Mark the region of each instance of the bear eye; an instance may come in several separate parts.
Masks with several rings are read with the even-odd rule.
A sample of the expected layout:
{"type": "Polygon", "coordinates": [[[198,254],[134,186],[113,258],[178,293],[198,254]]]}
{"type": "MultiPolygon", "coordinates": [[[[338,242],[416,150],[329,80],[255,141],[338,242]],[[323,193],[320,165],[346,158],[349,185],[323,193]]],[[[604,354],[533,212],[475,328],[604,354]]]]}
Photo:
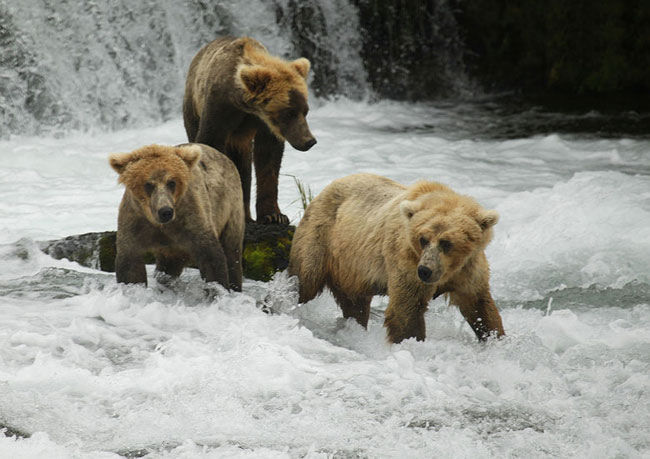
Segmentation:
{"type": "Polygon", "coordinates": [[[447,253],[452,249],[453,245],[450,241],[445,239],[441,239],[440,241],[439,239],[438,245],[440,249],[443,253],[447,253]]]}
{"type": "Polygon", "coordinates": [[[153,192],[155,187],[154,184],[150,183],[146,183],[144,186],[145,192],[149,195],[151,195],[153,192]]]}
{"type": "Polygon", "coordinates": [[[169,180],[166,185],[168,189],[172,192],[174,192],[176,187],[176,182],[173,180],[169,180]]]}
{"type": "Polygon", "coordinates": [[[424,237],[420,237],[419,241],[422,248],[426,247],[429,243],[429,241],[424,237]]]}

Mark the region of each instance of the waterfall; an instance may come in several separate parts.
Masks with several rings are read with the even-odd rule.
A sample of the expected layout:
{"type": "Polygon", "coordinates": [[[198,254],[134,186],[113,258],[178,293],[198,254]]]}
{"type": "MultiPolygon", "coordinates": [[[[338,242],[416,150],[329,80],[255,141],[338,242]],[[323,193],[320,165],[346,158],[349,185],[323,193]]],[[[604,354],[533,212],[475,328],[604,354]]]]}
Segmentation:
{"type": "Polygon", "coordinates": [[[219,0],[114,0],[109,2],[70,0],[0,0],[0,138],[15,134],[38,135],[57,135],[72,130],[113,130],[154,124],[180,117],[185,75],[191,59],[204,44],[221,35],[251,36],[264,43],[271,53],[287,58],[308,57],[312,62],[310,89],[315,97],[338,95],[359,99],[373,92],[364,61],[364,39],[357,0],[219,0]]]}

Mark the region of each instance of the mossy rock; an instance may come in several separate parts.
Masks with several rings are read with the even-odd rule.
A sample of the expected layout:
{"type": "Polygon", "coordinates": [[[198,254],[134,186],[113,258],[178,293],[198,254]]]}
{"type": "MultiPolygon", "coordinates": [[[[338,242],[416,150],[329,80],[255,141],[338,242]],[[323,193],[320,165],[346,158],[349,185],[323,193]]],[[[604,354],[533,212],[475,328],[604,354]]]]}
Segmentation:
{"type": "Polygon", "coordinates": [[[246,227],[243,255],[243,269],[244,277],[256,280],[269,281],[277,271],[281,271],[287,268],[293,235],[295,230],[293,226],[280,224],[264,225],[249,223],[246,227]]]}
{"type": "MultiPolygon", "coordinates": [[[[288,225],[273,224],[265,225],[250,222],[246,227],[243,255],[243,269],[244,277],[255,280],[266,281],[270,280],[276,272],[284,270],[288,265],[290,249],[295,227],[288,225]]],[[[66,258],[85,266],[108,272],[115,272],[116,240],[116,232],[110,231],[69,236],[60,240],[48,241],[40,244],[41,250],[57,259],[66,258]]],[[[145,263],[150,264],[156,263],[152,253],[145,253],[145,263]]]]}

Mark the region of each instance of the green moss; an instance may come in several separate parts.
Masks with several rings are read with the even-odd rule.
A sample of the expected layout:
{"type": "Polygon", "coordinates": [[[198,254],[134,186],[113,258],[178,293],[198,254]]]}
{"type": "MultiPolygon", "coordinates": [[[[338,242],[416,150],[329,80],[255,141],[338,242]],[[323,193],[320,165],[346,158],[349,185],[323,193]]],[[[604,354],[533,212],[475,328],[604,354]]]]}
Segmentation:
{"type": "Polygon", "coordinates": [[[267,241],[245,245],[243,256],[243,270],[244,277],[256,280],[269,281],[276,271],[275,260],[275,254],[273,249],[267,241]]]}
{"type": "Polygon", "coordinates": [[[91,263],[91,261],[93,253],[91,250],[80,250],[77,255],[77,258],[73,261],[76,261],[83,266],[89,266],[91,263]]]}

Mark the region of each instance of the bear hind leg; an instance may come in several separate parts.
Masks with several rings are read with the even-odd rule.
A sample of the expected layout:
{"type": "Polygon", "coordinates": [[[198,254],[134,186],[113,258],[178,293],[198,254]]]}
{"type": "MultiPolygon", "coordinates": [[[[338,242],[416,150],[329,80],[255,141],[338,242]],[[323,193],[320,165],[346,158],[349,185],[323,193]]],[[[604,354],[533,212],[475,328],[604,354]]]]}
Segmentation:
{"type": "Polygon", "coordinates": [[[200,119],[196,114],[194,109],[194,105],[190,101],[190,97],[185,97],[183,105],[183,113],[184,125],[187,135],[189,142],[195,142],[199,129],[200,119]]]}
{"type": "MultiPolygon", "coordinates": [[[[321,293],[325,285],[324,273],[322,271],[322,265],[312,264],[306,267],[303,260],[298,260],[296,256],[292,256],[289,264],[288,270],[289,276],[298,276],[299,297],[298,302],[303,304],[311,300],[321,293]],[[311,266],[312,270],[309,269],[311,266]]],[[[295,249],[292,247],[292,255],[295,249]]]]}
{"type": "Polygon", "coordinates": [[[370,311],[370,303],[373,296],[363,295],[348,295],[340,289],[330,285],[330,289],[336,301],[343,313],[344,318],[353,318],[362,326],[367,329],[370,311]]]}
{"type": "Polygon", "coordinates": [[[321,293],[325,285],[324,281],[320,281],[319,276],[299,276],[299,303],[303,304],[311,300],[321,293]]]}
{"type": "Polygon", "coordinates": [[[303,304],[311,300],[321,293],[326,283],[326,270],[325,250],[322,244],[314,244],[314,237],[317,241],[320,237],[319,234],[313,234],[308,230],[299,226],[293,238],[288,269],[289,276],[298,276],[299,292],[299,303],[303,304]]]}

